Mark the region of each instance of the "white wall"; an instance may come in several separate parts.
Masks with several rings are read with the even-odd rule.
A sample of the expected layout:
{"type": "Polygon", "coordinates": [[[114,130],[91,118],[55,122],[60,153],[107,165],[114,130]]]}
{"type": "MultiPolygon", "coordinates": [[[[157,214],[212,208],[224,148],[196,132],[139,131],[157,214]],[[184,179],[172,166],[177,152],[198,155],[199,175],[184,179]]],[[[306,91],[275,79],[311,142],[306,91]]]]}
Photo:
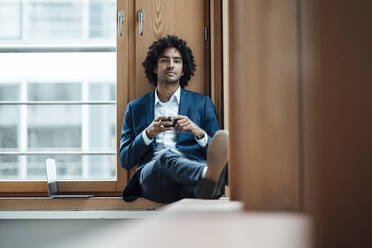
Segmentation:
{"type": "Polygon", "coordinates": [[[125,230],[138,220],[124,219],[99,219],[79,220],[75,219],[65,220],[16,220],[0,220],[0,248],[29,248],[36,247],[40,248],[47,247],[53,248],[64,247],[76,247],[83,248],[87,247],[91,248],[98,247],[111,247],[117,240],[119,230],[125,230]]]}

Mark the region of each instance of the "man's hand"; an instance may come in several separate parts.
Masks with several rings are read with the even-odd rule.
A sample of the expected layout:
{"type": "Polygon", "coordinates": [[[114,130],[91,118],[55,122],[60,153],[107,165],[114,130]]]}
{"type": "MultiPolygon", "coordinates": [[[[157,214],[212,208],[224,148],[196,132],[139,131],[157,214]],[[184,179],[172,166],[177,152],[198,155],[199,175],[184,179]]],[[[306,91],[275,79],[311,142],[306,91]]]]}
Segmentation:
{"type": "Polygon", "coordinates": [[[200,139],[204,137],[205,132],[193,122],[186,116],[181,115],[178,115],[173,117],[172,116],[172,120],[176,120],[176,123],[174,129],[178,132],[188,131],[192,133],[197,139],[200,139]]]}
{"type": "Polygon", "coordinates": [[[174,127],[171,126],[173,122],[169,121],[165,121],[163,120],[168,120],[168,117],[166,116],[160,116],[156,118],[155,118],[151,124],[146,128],[146,134],[148,138],[152,139],[158,135],[159,133],[171,130],[174,130],[174,127]],[[163,127],[165,126],[169,126],[171,127],[163,127]]]}

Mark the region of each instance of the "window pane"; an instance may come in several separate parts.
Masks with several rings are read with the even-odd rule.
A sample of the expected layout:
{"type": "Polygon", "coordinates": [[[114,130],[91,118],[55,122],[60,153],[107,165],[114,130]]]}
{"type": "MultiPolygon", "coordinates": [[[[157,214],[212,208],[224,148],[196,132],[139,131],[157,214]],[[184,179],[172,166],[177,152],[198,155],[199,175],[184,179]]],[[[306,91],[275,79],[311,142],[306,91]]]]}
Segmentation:
{"type": "Polygon", "coordinates": [[[94,44],[96,42],[113,46],[116,44],[115,38],[116,22],[116,0],[29,0],[25,1],[19,0],[0,0],[0,43],[14,45],[14,43],[23,45],[32,44],[77,44],[84,45],[88,43],[94,44]]]}
{"type": "Polygon", "coordinates": [[[76,101],[81,100],[81,83],[28,83],[28,100],[31,101],[76,101]]]}
{"type": "Polygon", "coordinates": [[[115,33],[115,15],[116,11],[115,8],[115,3],[111,1],[101,0],[90,0],[89,11],[90,30],[89,34],[90,38],[95,38],[114,39],[115,33]]]}
{"type": "Polygon", "coordinates": [[[28,148],[41,148],[44,150],[60,148],[77,148],[85,150],[95,150],[100,149],[111,150],[115,150],[115,140],[116,134],[111,132],[114,129],[116,121],[115,113],[116,109],[114,105],[91,105],[87,106],[71,105],[63,106],[31,105],[28,109],[28,133],[28,148]]]}
{"type": "Polygon", "coordinates": [[[0,0],[0,40],[16,39],[20,39],[21,37],[21,27],[22,23],[21,6],[21,0],[0,0]]]}
{"type": "Polygon", "coordinates": [[[4,48],[15,46],[21,47],[21,52],[7,53],[0,53],[0,180],[15,179],[27,180],[32,179],[45,179],[45,158],[50,157],[56,158],[61,179],[85,180],[115,180],[116,174],[116,138],[116,105],[109,103],[91,103],[97,101],[116,101],[116,52],[94,51],[94,47],[116,47],[116,0],[0,0],[0,45],[4,48]],[[22,46],[35,45],[41,47],[69,47],[73,48],[90,46],[89,52],[58,52],[54,51],[40,53],[34,52],[22,52],[22,46]],[[87,152],[91,153],[103,151],[104,155],[81,155],[73,152],[87,152]],[[51,101],[51,105],[33,104],[38,101],[51,101]],[[20,105],[8,104],[1,101],[20,101],[20,105]],[[61,152],[74,154],[54,155],[61,152]],[[50,154],[43,155],[33,154],[41,152],[50,154]],[[58,101],[68,102],[62,105],[58,101]],[[72,100],[74,104],[67,104],[72,100]]]}
{"type": "Polygon", "coordinates": [[[69,40],[77,40],[83,38],[83,6],[82,1],[72,0],[68,1],[64,0],[55,0],[51,1],[37,0],[29,0],[26,10],[27,22],[26,36],[31,40],[44,42],[47,41],[60,41],[60,39],[69,40]]]}
{"type": "Polygon", "coordinates": [[[116,100],[116,91],[115,84],[111,82],[107,82],[103,83],[90,83],[89,86],[89,100],[92,101],[112,101],[116,100]]]}
{"type": "Polygon", "coordinates": [[[19,100],[19,84],[17,83],[1,83],[1,80],[0,82],[0,101],[15,101],[19,100]]]}
{"type": "Polygon", "coordinates": [[[7,128],[5,127],[9,127],[18,126],[18,125],[20,121],[20,107],[18,106],[14,106],[0,105],[0,127],[7,128]]]}
{"type": "MultiPolygon", "coordinates": [[[[47,156],[56,160],[58,180],[112,180],[116,178],[116,155],[97,156],[77,155],[52,155],[54,156],[47,156]],[[106,166],[102,166],[103,163],[106,166]]],[[[35,155],[31,156],[16,156],[12,155],[8,157],[4,156],[0,157],[1,164],[0,169],[0,177],[4,180],[46,180],[45,162],[46,156],[39,156],[35,155]]]]}
{"type": "Polygon", "coordinates": [[[47,152],[51,154],[39,155],[0,155],[0,179],[23,179],[27,180],[34,179],[43,179],[45,175],[45,159],[49,157],[58,158],[58,165],[61,171],[60,175],[62,179],[96,180],[114,180],[116,176],[116,155],[54,155],[53,152],[114,152],[116,145],[116,119],[115,115],[116,109],[114,105],[95,105],[83,106],[79,105],[57,106],[40,105],[22,106],[0,106],[0,118],[3,120],[0,125],[0,151],[25,152],[47,152]],[[27,136],[21,136],[23,126],[27,127],[27,136]],[[20,115],[20,108],[26,108],[26,112],[20,115]],[[28,121],[23,123],[20,118],[28,121]]]}
{"type": "MultiPolygon", "coordinates": [[[[16,149],[19,145],[20,139],[19,141],[20,136],[18,134],[18,124],[20,120],[19,118],[20,116],[19,114],[20,110],[19,106],[4,106],[0,105],[0,151],[10,151],[16,149]]],[[[15,155],[0,155],[0,178],[12,178],[17,176],[18,170],[16,165],[18,164],[18,157],[15,155]]],[[[11,98],[5,98],[5,100],[17,100],[11,98]]],[[[7,92],[12,92],[12,89],[7,92]]],[[[4,99],[4,97],[1,98],[4,99]]]]}

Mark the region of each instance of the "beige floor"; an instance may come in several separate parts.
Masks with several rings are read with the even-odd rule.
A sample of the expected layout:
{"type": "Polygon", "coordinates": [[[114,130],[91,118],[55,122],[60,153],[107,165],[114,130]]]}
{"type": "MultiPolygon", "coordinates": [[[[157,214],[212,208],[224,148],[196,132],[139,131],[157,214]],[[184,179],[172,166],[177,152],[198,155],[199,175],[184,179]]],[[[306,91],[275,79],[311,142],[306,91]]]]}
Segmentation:
{"type": "Polygon", "coordinates": [[[310,243],[309,220],[307,216],[293,213],[277,212],[243,212],[241,202],[234,202],[227,200],[208,200],[186,199],[165,207],[161,209],[162,213],[155,218],[134,225],[119,238],[129,247],[175,247],[179,248],[186,247],[250,247],[259,248],[263,247],[288,248],[305,248],[310,247],[310,243]]]}

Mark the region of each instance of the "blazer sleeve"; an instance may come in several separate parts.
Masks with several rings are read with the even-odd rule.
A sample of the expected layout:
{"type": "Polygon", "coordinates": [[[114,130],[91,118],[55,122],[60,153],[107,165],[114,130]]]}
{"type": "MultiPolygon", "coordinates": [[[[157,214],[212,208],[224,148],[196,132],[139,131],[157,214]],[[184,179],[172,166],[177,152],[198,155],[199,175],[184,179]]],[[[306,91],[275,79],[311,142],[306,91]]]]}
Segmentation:
{"type": "Polygon", "coordinates": [[[122,130],[121,135],[119,156],[120,158],[120,162],[122,167],[128,170],[134,166],[143,158],[146,153],[151,147],[151,145],[146,145],[142,137],[142,132],[135,134],[134,130],[133,121],[133,115],[131,107],[131,104],[128,104],[124,118],[122,130]]]}
{"type": "Polygon", "coordinates": [[[211,99],[209,96],[206,96],[205,104],[204,109],[204,123],[203,130],[207,133],[208,137],[208,142],[206,147],[202,148],[203,150],[207,150],[207,148],[213,136],[220,128],[217,118],[215,109],[211,99]]]}

